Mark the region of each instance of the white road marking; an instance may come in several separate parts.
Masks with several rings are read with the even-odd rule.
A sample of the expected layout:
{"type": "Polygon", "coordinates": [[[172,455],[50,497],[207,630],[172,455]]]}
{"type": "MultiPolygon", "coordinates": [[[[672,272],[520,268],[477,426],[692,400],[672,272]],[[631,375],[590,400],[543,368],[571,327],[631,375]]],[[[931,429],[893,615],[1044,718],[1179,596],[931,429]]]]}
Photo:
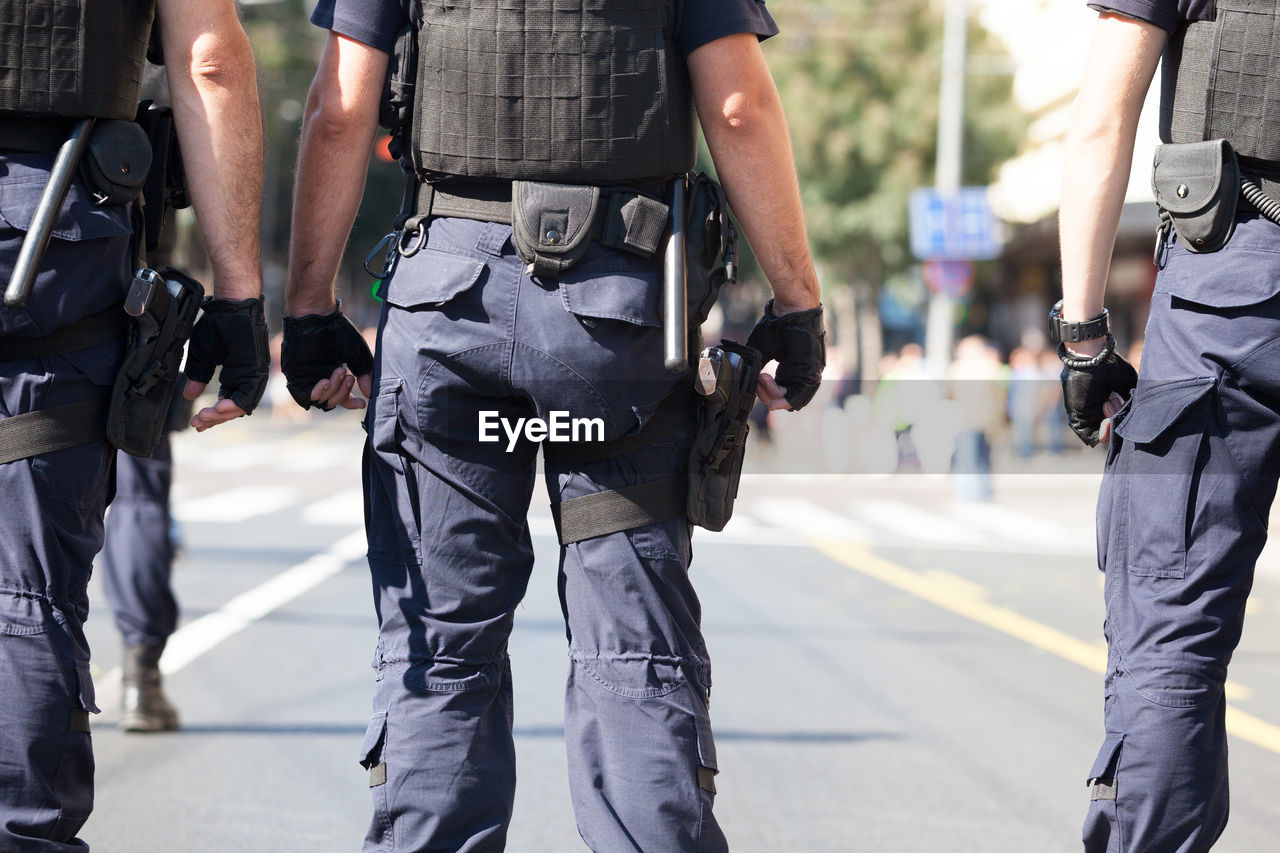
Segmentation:
{"type": "Polygon", "coordinates": [[[750,503],[753,513],[769,524],[808,538],[818,538],[865,542],[871,539],[871,534],[866,526],[846,516],[826,509],[813,501],[802,498],[766,498],[758,498],[750,503]]]}
{"type": "Polygon", "coordinates": [[[363,510],[363,490],[359,487],[338,492],[326,498],[307,505],[301,512],[303,523],[315,525],[338,525],[345,524],[360,525],[364,523],[363,510]]]}
{"type": "MultiPolygon", "coordinates": [[[[346,536],[328,548],[230,600],[219,609],[183,626],[170,637],[160,662],[162,674],[172,675],[235,634],[319,585],[341,571],[349,564],[368,553],[364,531],[360,531],[346,536]]],[[[117,667],[96,680],[99,706],[114,710],[119,703],[120,671],[117,667]]]]}
{"type": "Polygon", "coordinates": [[[292,487],[260,485],[256,486],[242,486],[204,496],[182,500],[175,503],[175,515],[181,522],[210,523],[222,523],[239,522],[258,516],[277,511],[296,502],[298,497],[298,490],[292,487]]]}
{"type": "Polygon", "coordinates": [[[969,526],[936,513],[924,510],[904,501],[867,499],[854,503],[851,510],[855,516],[898,537],[922,543],[953,546],[958,545],[978,546],[988,544],[990,537],[975,531],[969,526]]]}

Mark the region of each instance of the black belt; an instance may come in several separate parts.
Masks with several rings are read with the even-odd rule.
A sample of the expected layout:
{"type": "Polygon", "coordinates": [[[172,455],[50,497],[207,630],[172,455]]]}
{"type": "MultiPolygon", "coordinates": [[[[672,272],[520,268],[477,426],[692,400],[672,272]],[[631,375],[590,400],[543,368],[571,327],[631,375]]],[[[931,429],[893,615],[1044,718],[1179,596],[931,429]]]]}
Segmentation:
{"type": "MultiPolygon", "coordinates": [[[[512,224],[512,186],[510,182],[492,183],[447,181],[436,183],[423,183],[418,187],[416,213],[423,217],[451,217],[506,224],[512,224]]],[[[613,186],[601,188],[601,196],[607,196],[616,193],[647,196],[664,201],[668,190],[665,184],[649,184],[640,186],[613,186]]]]}
{"type": "Polygon", "coordinates": [[[7,115],[0,117],[0,151],[40,153],[56,153],[63,143],[67,141],[78,119],[55,116],[21,116],[7,115]]]}
{"type": "Polygon", "coordinates": [[[77,351],[124,337],[126,333],[126,316],[121,305],[117,304],[58,329],[43,337],[16,337],[0,338],[0,361],[40,357],[77,351]]]}

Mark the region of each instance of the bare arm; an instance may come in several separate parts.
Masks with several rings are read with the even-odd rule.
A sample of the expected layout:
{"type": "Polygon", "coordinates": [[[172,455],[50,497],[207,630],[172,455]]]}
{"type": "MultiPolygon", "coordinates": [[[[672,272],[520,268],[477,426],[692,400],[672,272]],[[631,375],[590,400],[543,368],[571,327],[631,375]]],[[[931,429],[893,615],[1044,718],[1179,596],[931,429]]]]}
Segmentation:
{"type": "Polygon", "coordinates": [[[697,110],[717,172],[736,215],[775,294],[775,313],[782,314],[813,308],[820,303],[819,285],[808,245],[789,134],[777,90],[755,34],[739,34],[715,40],[693,51],[688,58],[697,110]]]}
{"type": "MultiPolygon", "coordinates": [[[[1091,46],[1085,74],[1074,108],[1066,140],[1066,152],[1060,210],[1060,233],[1063,281],[1063,319],[1074,322],[1085,321],[1101,313],[1108,270],[1130,173],[1139,116],[1168,35],[1163,29],[1145,22],[1105,13],[1100,16],[1091,46]]],[[[1072,345],[1073,350],[1089,356],[1101,351],[1103,339],[1072,345]]]]}
{"type": "Polygon", "coordinates": [[[253,52],[230,0],[159,0],[158,6],[169,87],[191,195],[213,269],[215,296],[231,300],[258,297],[261,292],[259,216],[262,181],[263,142],[253,52]]]}
{"type": "Polygon", "coordinates": [[[308,96],[302,130],[296,179],[285,312],[291,315],[326,314],[335,309],[334,281],[364,190],[368,160],[376,132],[380,98],[389,58],[385,53],[331,32],[308,96]]]}

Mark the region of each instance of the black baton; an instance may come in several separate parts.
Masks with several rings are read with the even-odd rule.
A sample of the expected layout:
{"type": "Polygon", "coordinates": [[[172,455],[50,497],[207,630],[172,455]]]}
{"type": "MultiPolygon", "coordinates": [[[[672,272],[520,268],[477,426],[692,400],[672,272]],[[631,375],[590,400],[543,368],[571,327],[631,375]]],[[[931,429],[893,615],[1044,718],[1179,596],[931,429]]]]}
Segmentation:
{"type": "Polygon", "coordinates": [[[48,245],[60,211],[88,143],[95,119],[87,118],[78,122],[67,140],[59,149],[49,179],[23,242],[4,295],[5,306],[22,307],[27,304],[40,264],[48,245]]]}
{"type": "Polygon", "coordinates": [[[673,182],[671,209],[672,221],[671,234],[665,254],[663,299],[664,323],[664,362],[667,369],[678,373],[688,368],[687,320],[687,295],[685,225],[687,190],[686,175],[680,174],[673,182]]]}

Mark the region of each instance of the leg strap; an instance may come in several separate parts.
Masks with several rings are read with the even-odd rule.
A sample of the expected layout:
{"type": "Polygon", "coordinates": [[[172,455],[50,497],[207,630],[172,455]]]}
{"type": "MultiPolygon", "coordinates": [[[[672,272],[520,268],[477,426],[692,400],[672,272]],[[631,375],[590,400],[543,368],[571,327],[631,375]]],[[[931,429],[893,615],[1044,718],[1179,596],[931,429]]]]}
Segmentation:
{"type": "Polygon", "coordinates": [[[599,492],[551,504],[561,546],[683,516],[686,510],[688,476],[683,473],[618,489],[599,492]]]}
{"type": "Polygon", "coordinates": [[[20,414],[0,420],[0,464],[104,440],[106,435],[105,426],[109,402],[105,396],[88,400],[20,414]]]}

